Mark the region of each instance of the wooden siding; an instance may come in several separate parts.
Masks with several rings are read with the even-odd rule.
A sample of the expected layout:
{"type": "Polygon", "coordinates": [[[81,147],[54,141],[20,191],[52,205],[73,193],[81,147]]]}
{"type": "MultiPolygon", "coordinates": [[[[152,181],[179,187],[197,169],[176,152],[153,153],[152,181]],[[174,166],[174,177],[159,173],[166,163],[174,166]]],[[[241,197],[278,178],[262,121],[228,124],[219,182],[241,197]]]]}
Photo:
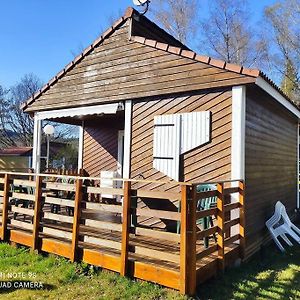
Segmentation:
{"type": "Polygon", "coordinates": [[[297,160],[297,121],[295,117],[289,114],[286,110],[275,103],[266,94],[249,89],[247,90],[246,109],[246,188],[245,207],[246,229],[246,256],[250,255],[259,249],[263,242],[267,240],[269,236],[265,226],[265,221],[273,214],[275,203],[279,200],[284,203],[291,217],[296,207],[297,160]]]}
{"type": "MultiPolygon", "coordinates": [[[[182,155],[181,164],[182,171],[180,180],[184,181],[195,182],[200,182],[212,180],[225,180],[230,179],[230,163],[231,159],[230,155],[231,141],[231,91],[217,91],[213,92],[199,93],[192,95],[184,95],[176,97],[166,98],[157,98],[152,101],[143,101],[134,103],[133,107],[132,130],[132,149],[131,178],[139,179],[143,178],[151,180],[170,180],[168,177],[153,168],[153,124],[155,115],[171,114],[178,113],[209,110],[212,114],[212,126],[211,141],[207,144],[182,155]]],[[[145,183],[145,187],[151,189],[153,185],[145,183]]],[[[165,185],[162,189],[169,189],[169,185],[165,185]]]]}
{"type": "Polygon", "coordinates": [[[87,125],[89,126],[85,126],[84,134],[83,167],[88,173],[91,176],[100,176],[100,171],[117,171],[118,140],[118,129],[114,128],[97,127],[87,125]]]}
{"type": "Polygon", "coordinates": [[[218,68],[187,58],[129,40],[129,26],[127,21],[99,46],[84,58],[43,94],[31,105],[27,108],[26,112],[71,107],[86,105],[93,105],[108,102],[130,99],[139,99],[145,97],[162,95],[225,86],[229,86],[252,82],[254,78],[218,68]]]}

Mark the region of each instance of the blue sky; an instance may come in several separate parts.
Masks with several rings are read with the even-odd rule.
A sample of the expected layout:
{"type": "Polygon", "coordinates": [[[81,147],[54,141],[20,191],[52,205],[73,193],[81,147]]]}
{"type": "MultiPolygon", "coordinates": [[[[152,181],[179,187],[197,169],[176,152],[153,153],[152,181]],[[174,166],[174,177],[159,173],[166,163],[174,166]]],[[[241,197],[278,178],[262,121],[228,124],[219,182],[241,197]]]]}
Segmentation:
{"type": "MultiPolygon", "coordinates": [[[[125,12],[126,7],[133,5],[131,0],[52,0],[2,0],[0,7],[0,84],[7,88],[17,82],[25,73],[34,73],[45,83],[74,58],[74,54],[78,54],[79,50],[87,46],[109,26],[111,18],[116,19],[125,12]]],[[[251,7],[254,17],[258,18],[261,14],[264,7],[275,2],[271,0],[251,0],[251,7]]],[[[204,15],[208,0],[203,0],[202,3],[204,15]]]]}

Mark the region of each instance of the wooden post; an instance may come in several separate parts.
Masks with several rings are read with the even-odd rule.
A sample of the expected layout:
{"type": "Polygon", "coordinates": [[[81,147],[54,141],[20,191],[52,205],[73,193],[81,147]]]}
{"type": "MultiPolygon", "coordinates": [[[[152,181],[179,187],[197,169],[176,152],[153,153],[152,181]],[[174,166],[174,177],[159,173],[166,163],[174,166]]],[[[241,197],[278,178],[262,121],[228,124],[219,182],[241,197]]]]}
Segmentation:
{"type": "Polygon", "coordinates": [[[1,237],[3,241],[5,241],[7,240],[7,236],[8,230],[7,232],[8,213],[9,196],[10,190],[10,179],[8,174],[5,174],[4,181],[4,186],[3,203],[2,216],[2,220],[1,237]]]}
{"type": "Polygon", "coordinates": [[[245,255],[245,222],[244,203],[244,198],[245,186],[243,181],[239,181],[239,191],[240,215],[239,236],[240,234],[240,255],[241,259],[244,259],[245,255]]]}
{"type": "Polygon", "coordinates": [[[224,240],[224,225],[225,221],[224,202],[224,187],[223,183],[218,183],[217,186],[217,218],[218,236],[217,240],[218,248],[218,267],[222,272],[225,268],[225,261],[224,240]]]}
{"type": "Polygon", "coordinates": [[[184,184],[181,189],[181,215],[180,238],[180,292],[183,294],[194,295],[196,291],[196,189],[194,185],[192,189],[190,196],[189,194],[190,188],[184,184]]]}
{"type": "Polygon", "coordinates": [[[125,180],[124,185],[124,191],[123,208],[122,229],[122,235],[121,256],[120,273],[123,277],[127,274],[128,264],[128,257],[129,235],[130,222],[131,200],[131,182],[125,180]]]}
{"type": "Polygon", "coordinates": [[[42,205],[41,207],[42,193],[42,177],[40,176],[36,176],[36,180],[35,197],[34,210],[33,229],[33,234],[32,249],[35,250],[39,250],[39,230],[41,215],[42,205]]]}
{"type": "Polygon", "coordinates": [[[70,260],[73,262],[77,260],[78,249],[79,231],[81,212],[81,204],[83,192],[82,191],[83,187],[83,183],[82,179],[77,179],[76,182],[76,189],[74,205],[74,217],[72,232],[72,240],[71,251],[70,260]]]}

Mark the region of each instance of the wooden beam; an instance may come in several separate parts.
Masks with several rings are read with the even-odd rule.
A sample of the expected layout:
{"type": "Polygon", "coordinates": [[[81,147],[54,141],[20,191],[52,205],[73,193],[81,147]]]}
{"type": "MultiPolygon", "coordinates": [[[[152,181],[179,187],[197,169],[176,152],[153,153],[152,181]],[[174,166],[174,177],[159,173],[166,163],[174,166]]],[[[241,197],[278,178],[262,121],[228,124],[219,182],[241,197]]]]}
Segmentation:
{"type": "Polygon", "coordinates": [[[135,209],[137,217],[138,216],[155,217],[161,219],[166,219],[171,220],[180,221],[180,213],[172,211],[168,211],[153,209],[144,208],[140,209],[140,208],[135,209]]]}
{"type": "Polygon", "coordinates": [[[215,208],[209,208],[211,209],[207,209],[199,211],[196,212],[196,219],[198,220],[205,217],[212,216],[213,216],[217,214],[217,209],[215,208]]]}
{"type": "Polygon", "coordinates": [[[190,193],[190,188],[186,186],[182,186],[181,191],[181,217],[180,238],[181,236],[180,245],[180,293],[185,294],[194,295],[196,291],[196,205],[197,197],[196,188],[194,185],[191,192],[191,199],[189,199],[190,193]]]}
{"type": "MultiPolygon", "coordinates": [[[[196,291],[196,235],[196,207],[197,203],[196,192],[196,186],[193,186],[189,197],[188,218],[188,233],[187,231],[188,239],[188,249],[187,253],[188,257],[187,263],[188,261],[188,289],[187,293],[192,296],[195,295],[196,291]]],[[[189,186],[187,189],[190,190],[189,186]]]]}
{"type": "Polygon", "coordinates": [[[123,209],[122,230],[122,238],[121,255],[120,275],[124,276],[127,274],[128,262],[128,251],[129,241],[130,219],[131,197],[131,184],[129,181],[125,181],[124,184],[124,192],[123,209]]]}
{"type": "Polygon", "coordinates": [[[222,183],[218,183],[217,186],[218,195],[217,196],[217,216],[218,236],[217,240],[218,248],[218,265],[219,269],[223,271],[225,267],[225,263],[224,242],[224,225],[225,221],[224,200],[224,184],[222,183]]]}
{"type": "Polygon", "coordinates": [[[226,204],[224,207],[224,211],[226,212],[239,208],[240,206],[239,202],[233,202],[235,203],[226,204]]]}
{"type": "Polygon", "coordinates": [[[33,228],[33,232],[32,249],[35,250],[39,250],[39,230],[41,215],[41,210],[42,210],[41,206],[42,192],[42,178],[41,176],[37,176],[36,179],[35,198],[34,211],[33,228]]]}
{"type": "Polygon", "coordinates": [[[10,182],[9,175],[7,174],[5,174],[4,179],[4,186],[3,201],[2,220],[2,226],[1,231],[2,229],[1,236],[2,240],[5,241],[7,240],[7,232],[8,212],[9,197],[10,189],[10,182]]]}
{"type": "Polygon", "coordinates": [[[31,233],[26,233],[19,230],[11,230],[10,233],[10,241],[15,243],[17,244],[24,245],[30,247],[32,247],[33,242],[33,238],[31,233]]]}
{"type": "Polygon", "coordinates": [[[84,262],[110,270],[117,272],[119,272],[121,263],[120,262],[120,257],[117,257],[113,255],[108,254],[98,250],[94,250],[85,248],[83,250],[82,259],[84,262]]]}
{"type": "Polygon", "coordinates": [[[187,193],[187,188],[186,186],[182,186],[181,191],[181,214],[180,235],[180,291],[183,295],[187,293],[187,224],[188,214],[187,193]]]}
{"type": "Polygon", "coordinates": [[[62,256],[68,258],[71,256],[71,245],[68,243],[57,240],[45,238],[42,238],[41,243],[41,250],[46,252],[51,253],[62,256]]]}
{"type": "MultiPolygon", "coordinates": [[[[202,258],[206,257],[214,252],[218,250],[217,244],[214,244],[212,245],[200,252],[196,254],[196,257],[197,261],[202,259],[202,258]]],[[[197,280],[198,282],[198,279],[197,280]]]]}
{"type": "Polygon", "coordinates": [[[81,212],[82,191],[82,187],[83,183],[82,179],[77,179],[76,182],[76,190],[74,206],[74,218],[72,232],[72,243],[71,250],[70,259],[73,263],[77,258],[79,233],[79,229],[81,212]]]}
{"type": "Polygon", "coordinates": [[[241,259],[244,259],[245,255],[245,217],[244,204],[244,200],[245,186],[244,181],[240,181],[239,184],[239,195],[240,213],[240,224],[239,228],[240,242],[240,255],[241,259]]]}
{"type": "Polygon", "coordinates": [[[166,286],[170,288],[173,288],[178,290],[180,287],[180,277],[179,273],[174,270],[168,269],[165,268],[161,266],[148,264],[143,262],[135,261],[133,263],[133,276],[140,279],[153,282],[156,283],[166,286]]]}
{"type": "Polygon", "coordinates": [[[197,195],[197,200],[199,200],[205,198],[213,197],[217,196],[217,192],[216,190],[212,190],[210,191],[198,192],[197,195]]]}

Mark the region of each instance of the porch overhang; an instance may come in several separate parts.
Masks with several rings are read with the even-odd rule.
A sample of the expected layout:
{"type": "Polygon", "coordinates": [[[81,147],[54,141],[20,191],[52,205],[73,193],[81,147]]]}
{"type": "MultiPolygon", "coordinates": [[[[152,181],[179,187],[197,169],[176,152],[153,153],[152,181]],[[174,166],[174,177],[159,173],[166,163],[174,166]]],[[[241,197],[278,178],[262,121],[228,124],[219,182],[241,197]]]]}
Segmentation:
{"type": "Polygon", "coordinates": [[[103,115],[115,114],[119,111],[120,111],[124,110],[124,106],[122,102],[118,103],[114,103],[106,104],[91,106],[86,106],[64,109],[51,110],[36,112],[35,115],[36,120],[50,120],[64,118],[70,118],[77,117],[80,119],[86,117],[84,116],[103,115]]]}

